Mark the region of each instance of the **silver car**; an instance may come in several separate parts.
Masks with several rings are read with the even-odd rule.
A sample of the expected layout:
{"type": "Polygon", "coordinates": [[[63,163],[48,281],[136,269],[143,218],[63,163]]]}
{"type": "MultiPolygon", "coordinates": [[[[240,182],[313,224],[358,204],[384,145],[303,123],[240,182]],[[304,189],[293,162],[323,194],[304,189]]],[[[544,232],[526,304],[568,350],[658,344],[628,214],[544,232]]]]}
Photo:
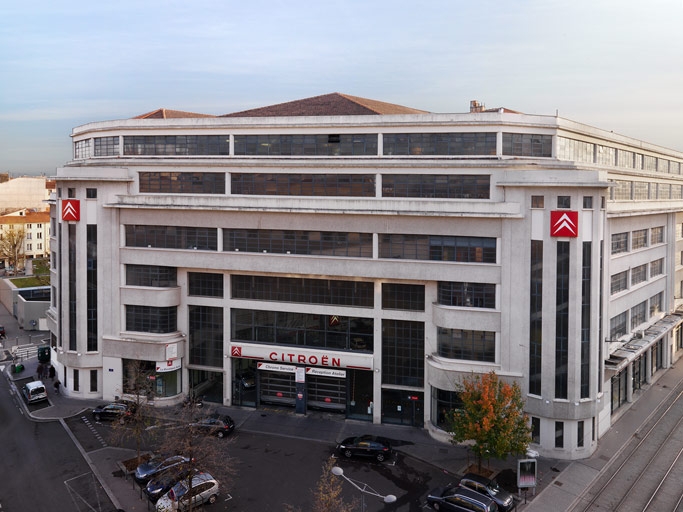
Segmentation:
{"type": "Polygon", "coordinates": [[[167,493],[157,501],[156,508],[156,512],[169,512],[177,510],[184,511],[190,509],[190,499],[193,510],[197,506],[205,503],[212,504],[218,500],[219,484],[209,473],[200,473],[192,477],[191,489],[188,492],[187,480],[181,480],[167,493]]]}

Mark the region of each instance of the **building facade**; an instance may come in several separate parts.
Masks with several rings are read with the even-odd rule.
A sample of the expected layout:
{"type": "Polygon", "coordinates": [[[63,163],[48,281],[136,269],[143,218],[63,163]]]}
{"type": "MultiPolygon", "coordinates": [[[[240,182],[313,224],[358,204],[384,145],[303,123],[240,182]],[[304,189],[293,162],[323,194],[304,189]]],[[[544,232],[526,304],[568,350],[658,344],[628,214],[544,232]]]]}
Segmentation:
{"type": "Polygon", "coordinates": [[[14,267],[16,261],[16,268],[11,268],[12,271],[24,269],[26,260],[47,257],[50,253],[50,213],[47,208],[39,211],[32,209],[22,209],[0,217],[0,243],[7,240],[7,248],[3,248],[0,254],[0,269],[4,269],[9,272],[10,267],[14,267]]]}
{"type": "Polygon", "coordinates": [[[73,129],[74,158],[57,172],[52,214],[52,306],[48,314],[56,365],[68,395],[110,400],[136,391],[131,383],[141,368],[150,374],[155,405],[176,404],[190,391],[220,404],[251,407],[277,404],[297,410],[323,409],[368,422],[410,425],[439,433],[444,426],[442,412],[458,406],[458,385],[463,377],[491,372],[521,385],[533,431],[534,449],[547,456],[569,459],[588,457],[616,417],[683,352],[679,305],[683,292],[683,154],[555,116],[527,115],[503,109],[487,110],[474,101],[466,114],[437,114],[340,94],[332,94],[224,116],[211,116],[164,110],[125,120],[90,123],[73,129]]]}

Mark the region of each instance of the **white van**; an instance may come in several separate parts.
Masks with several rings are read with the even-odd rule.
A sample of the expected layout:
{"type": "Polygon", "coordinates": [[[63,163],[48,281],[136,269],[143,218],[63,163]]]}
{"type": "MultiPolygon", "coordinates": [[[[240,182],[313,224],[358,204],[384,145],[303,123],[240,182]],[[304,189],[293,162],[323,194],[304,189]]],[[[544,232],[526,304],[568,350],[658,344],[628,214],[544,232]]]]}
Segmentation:
{"type": "Polygon", "coordinates": [[[48,399],[46,389],[42,381],[34,381],[26,384],[22,389],[22,391],[28,403],[32,403],[48,399]]]}

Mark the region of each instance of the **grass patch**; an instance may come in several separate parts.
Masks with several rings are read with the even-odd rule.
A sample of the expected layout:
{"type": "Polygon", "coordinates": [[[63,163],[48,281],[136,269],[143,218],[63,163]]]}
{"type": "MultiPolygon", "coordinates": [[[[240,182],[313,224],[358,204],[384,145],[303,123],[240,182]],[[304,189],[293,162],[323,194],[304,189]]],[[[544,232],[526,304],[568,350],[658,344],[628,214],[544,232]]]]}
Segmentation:
{"type": "Polygon", "coordinates": [[[50,279],[49,275],[41,275],[39,276],[29,276],[27,277],[13,278],[9,280],[18,288],[26,288],[44,286],[50,286],[50,279]]]}

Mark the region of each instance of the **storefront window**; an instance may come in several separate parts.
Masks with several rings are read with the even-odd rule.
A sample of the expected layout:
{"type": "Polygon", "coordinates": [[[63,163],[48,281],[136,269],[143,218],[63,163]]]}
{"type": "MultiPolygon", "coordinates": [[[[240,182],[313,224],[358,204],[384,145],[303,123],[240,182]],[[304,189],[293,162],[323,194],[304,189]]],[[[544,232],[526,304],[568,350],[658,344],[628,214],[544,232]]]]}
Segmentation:
{"type": "Polygon", "coordinates": [[[448,430],[448,417],[450,412],[456,409],[461,409],[463,405],[459,392],[455,391],[442,390],[437,388],[432,388],[432,400],[431,415],[430,422],[443,430],[448,430]]]}
{"type": "Polygon", "coordinates": [[[223,373],[201,370],[190,369],[189,373],[190,383],[190,391],[194,397],[202,397],[204,401],[215,403],[223,403],[223,373]]]}

